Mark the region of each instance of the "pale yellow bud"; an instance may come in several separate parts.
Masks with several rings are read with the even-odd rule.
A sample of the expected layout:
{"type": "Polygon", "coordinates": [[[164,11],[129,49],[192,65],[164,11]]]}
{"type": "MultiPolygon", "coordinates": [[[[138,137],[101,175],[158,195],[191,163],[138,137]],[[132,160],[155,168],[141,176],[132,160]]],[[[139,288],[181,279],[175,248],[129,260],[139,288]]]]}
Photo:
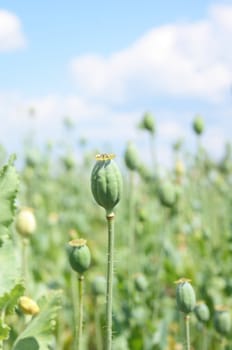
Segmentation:
{"type": "Polygon", "coordinates": [[[24,313],[30,315],[35,315],[39,313],[40,309],[36,302],[32,299],[26,296],[23,296],[19,298],[19,300],[18,304],[20,308],[23,312],[24,313]]]}
{"type": "Polygon", "coordinates": [[[30,208],[24,208],[20,210],[16,219],[16,227],[19,234],[25,237],[29,236],[34,233],[34,232],[36,229],[36,220],[32,209],[30,208]]]}

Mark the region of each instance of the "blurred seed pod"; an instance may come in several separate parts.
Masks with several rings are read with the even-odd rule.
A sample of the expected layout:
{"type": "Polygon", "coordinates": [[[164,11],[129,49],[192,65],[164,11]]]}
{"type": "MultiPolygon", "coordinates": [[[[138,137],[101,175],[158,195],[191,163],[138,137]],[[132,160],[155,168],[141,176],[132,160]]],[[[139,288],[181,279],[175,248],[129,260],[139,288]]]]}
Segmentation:
{"type": "Polygon", "coordinates": [[[181,160],[177,160],[175,164],[175,172],[176,176],[180,177],[184,175],[185,173],[185,169],[184,164],[181,160]]]}
{"type": "Polygon", "coordinates": [[[97,203],[104,208],[108,213],[112,212],[114,208],[118,203],[121,197],[122,189],[122,177],[119,169],[117,165],[111,157],[114,155],[103,154],[101,155],[97,155],[96,158],[97,160],[92,171],[91,176],[91,188],[93,196],[97,203]]]}
{"type": "Polygon", "coordinates": [[[134,283],[135,287],[138,292],[142,292],[146,290],[148,286],[148,283],[146,278],[143,273],[139,273],[135,275],[134,279],[134,283]]]}
{"type": "Polygon", "coordinates": [[[194,310],[196,302],[195,292],[192,286],[189,282],[190,280],[183,278],[175,282],[177,284],[176,293],[176,300],[179,311],[184,312],[182,313],[188,314],[192,312],[194,310]]]}
{"type": "Polygon", "coordinates": [[[201,116],[196,116],[194,120],[193,121],[193,128],[194,132],[198,135],[201,135],[203,133],[204,129],[204,121],[201,116]]]}
{"type": "Polygon", "coordinates": [[[22,296],[21,298],[20,296],[18,303],[19,307],[25,315],[26,314],[31,315],[35,315],[39,313],[40,311],[40,309],[36,302],[32,299],[26,296],[22,296]]]}
{"type": "Polygon", "coordinates": [[[159,198],[162,205],[170,208],[174,206],[177,200],[177,193],[176,186],[171,183],[172,182],[167,181],[163,183],[162,183],[159,188],[158,191],[159,198]]]}
{"type": "Polygon", "coordinates": [[[19,212],[16,218],[16,228],[19,234],[24,237],[28,237],[35,232],[36,228],[36,220],[33,211],[33,209],[29,208],[22,208],[19,212]]]}
{"type": "Polygon", "coordinates": [[[223,336],[225,336],[229,334],[231,330],[231,317],[229,312],[227,308],[223,306],[218,306],[217,308],[216,306],[214,317],[214,325],[217,332],[223,336]]]}
{"type": "Polygon", "coordinates": [[[69,241],[69,242],[67,246],[67,250],[70,264],[73,270],[79,273],[79,274],[83,274],[89,268],[91,261],[91,256],[90,251],[87,245],[86,246],[87,241],[83,239],[76,239],[69,241]]]}
{"type": "Polygon", "coordinates": [[[129,142],[125,151],[124,158],[125,163],[128,169],[132,171],[138,170],[140,166],[140,164],[139,155],[137,150],[135,146],[132,142],[129,142]]]}
{"type": "Polygon", "coordinates": [[[141,127],[139,128],[146,130],[152,134],[156,133],[155,132],[155,121],[154,117],[151,113],[147,112],[143,115],[143,116],[142,120],[139,126],[141,127]]]}
{"type": "Polygon", "coordinates": [[[106,280],[104,276],[96,276],[92,282],[92,290],[94,295],[97,296],[101,295],[105,295],[106,291],[106,280]]]}
{"type": "Polygon", "coordinates": [[[201,301],[197,303],[194,309],[194,312],[198,320],[198,321],[203,323],[208,321],[210,317],[210,314],[208,306],[203,302],[201,301]]]}

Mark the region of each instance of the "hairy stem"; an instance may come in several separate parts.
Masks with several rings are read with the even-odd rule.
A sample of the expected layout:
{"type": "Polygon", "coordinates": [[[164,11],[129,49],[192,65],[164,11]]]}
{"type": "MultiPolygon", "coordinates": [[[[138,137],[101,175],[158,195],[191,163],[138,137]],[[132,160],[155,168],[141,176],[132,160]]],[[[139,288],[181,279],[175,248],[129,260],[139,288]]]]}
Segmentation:
{"type": "Polygon", "coordinates": [[[79,316],[77,326],[77,350],[81,350],[82,346],[82,340],[83,322],[83,291],[84,277],[85,276],[81,275],[78,280],[79,282],[78,287],[79,285],[79,297],[78,314],[79,316]]]}
{"type": "Polygon", "coordinates": [[[106,304],[106,350],[111,350],[112,348],[112,307],[113,285],[113,262],[114,240],[114,213],[107,214],[108,237],[108,246],[107,267],[107,283],[106,304]]]}
{"type": "Polygon", "coordinates": [[[185,323],[185,330],[186,350],[191,350],[190,343],[190,330],[189,323],[190,317],[189,315],[185,315],[184,319],[185,323]]]}

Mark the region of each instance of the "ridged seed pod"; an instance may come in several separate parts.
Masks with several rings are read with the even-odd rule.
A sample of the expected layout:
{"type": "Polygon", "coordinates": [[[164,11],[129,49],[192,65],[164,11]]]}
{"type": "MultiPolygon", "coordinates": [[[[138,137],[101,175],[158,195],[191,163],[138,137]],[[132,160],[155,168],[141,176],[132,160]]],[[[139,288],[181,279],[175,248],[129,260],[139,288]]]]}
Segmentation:
{"type": "Polygon", "coordinates": [[[198,135],[201,135],[203,133],[204,129],[204,122],[201,116],[196,116],[193,122],[193,128],[194,132],[198,135]]]}
{"type": "Polygon", "coordinates": [[[87,241],[83,239],[74,239],[69,242],[67,248],[68,255],[70,264],[73,270],[79,273],[79,274],[83,274],[89,268],[91,261],[91,255],[88,246],[86,245],[87,241]]]}
{"type": "Polygon", "coordinates": [[[155,120],[152,114],[148,112],[146,112],[143,117],[142,121],[140,125],[141,128],[146,130],[153,134],[155,133],[155,120]]]}
{"type": "Polygon", "coordinates": [[[36,220],[32,209],[30,208],[24,208],[22,209],[21,209],[17,216],[16,221],[16,228],[19,234],[23,236],[23,237],[27,237],[34,233],[34,232],[36,229],[36,220]]]}
{"type": "Polygon", "coordinates": [[[229,312],[227,308],[223,307],[217,307],[215,311],[214,320],[214,325],[217,332],[223,336],[225,336],[229,334],[231,330],[231,317],[229,312]]]}
{"type": "Polygon", "coordinates": [[[104,154],[98,155],[96,157],[97,160],[92,171],[91,176],[91,188],[93,196],[98,204],[104,208],[107,213],[111,213],[116,205],[117,205],[121,197],[122,189],[122,178],[121,174],[117,165],[112,158],[114,157],[113,155],[104,154]]]}
{"type": "Polygon", "coordinates": [[[176,298],[178,309],[182,312],[186,314],[187,314],[191,313],[194,309],[196,303],[196,299],[194,290],[188,279],[183,278],[175,282],[177,284],[176,293],[176,298]]]}
{"type": "Polygon", "coordinates": [[[132,171],[138,170],[140,166],[140,162],[139,157],[137,150],[135,146],[132,142],[129,142],[126,149],[124,156],[125,163],[128,169],[132,171]]]}
{"type": "Polygon", "coordinates": [[[31,315],[35,315],[39,313],[40,309],[36,302],[32,299],[26,296],[23,296],[19,298],[18,304],[20,308],[23,312],[25,314],[31,315]]]}
{"type": "Polygon", "coordinates": [[[210,314],[208,306],[203,302],[198,302],[194,309],[194,312],[199,322],[203,323],[208,321],[210,317],[210,314]]]}

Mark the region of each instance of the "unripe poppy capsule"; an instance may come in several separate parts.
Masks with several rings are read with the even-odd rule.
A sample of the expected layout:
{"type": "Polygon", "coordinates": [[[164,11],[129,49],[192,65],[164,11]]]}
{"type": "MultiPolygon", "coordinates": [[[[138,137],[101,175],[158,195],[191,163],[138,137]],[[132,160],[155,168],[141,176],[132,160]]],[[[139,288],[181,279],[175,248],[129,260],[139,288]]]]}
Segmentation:
{"type": "Polygon", "coordinates": [[[158,191],[159,191],[159,196],[161,203],[165,206],[170,208],[173,207],[176,202],[177,198],[177,191],[175,185],[168,181],[167,181],[162,184],[161,185],[158,191]]]}
{"type": "Polygon", "coordinates": [[[73,270],[81,274],[83,274],[89,268],[91,261],[91,255],[88,247],[86,244],[86,240],[82,239],[74,239],[69,242],[67,248],[68,255],[70,264],[73,270]]]}
{"type": "Polygon", "coordinates": [[[96,276],[93,281],[92,284],[92,288],[93,294],[97,296],[100,295],[104,295],[106,292],[106,280],[104,276],[96,276]]]}
{"type": "Polygon", "coordinates": [[[208,306],[203,302],[198,302],[194,309],[194,312],[198,320],[198,321],[203,323],[208,321],[210,317],[210,314],[208,306]]]}
{"type": "Polygon", "coordinates": [[[107,213],[111,213],[116,205],[117,205],[121,197],[122,187],[122,177],[117,164],[113,161],[114,155],[108,154],[101,154],[96,156],[96,162],[92,171],[91,176],[91,188],[93,196],[98,204],[104,208],[107,213]]]}
{"type": "Polygon", "coordinates": [[[141,128],[142,128],[148,131],[153,134],[155,133],[155,120],[152,114],[147,112],[146,112],[143,117],[141,124],[141,128]]]}
{"type": "Polygon", "coordinates": [[[204,122],[201,116],[196,116],[196,117],[193,122],[193,129],[197,135],[201,135],[203,133],[204,129],[204,122]]]}
{"type": "Polygon", "coordinates": [[[176,293],[176,298],[178,309],[182,312],[186,314],[188,314],[193,311],[194,308],[196,303],[196,299],[194,290],[192,286],[189,282],[190,280],[183,278],[175,282],[177,284],[176,293]]]}
{"type": "Polygon", "coordinates": [[[227,308],[222,306],[218,306],[215,311],[214,320],[214,325],[217,332],[224,336],[229,334],[231,330],[231,319],[230,314],[227,308]]]}
{"type": "Polygon", "coordinates": [[[140,165],[139,156],[137,150],[135,146],[132,142],[129,142],[126,149],[124,156],[125,163],[128,169],[132,171],[139,169],[140,165]]]}

